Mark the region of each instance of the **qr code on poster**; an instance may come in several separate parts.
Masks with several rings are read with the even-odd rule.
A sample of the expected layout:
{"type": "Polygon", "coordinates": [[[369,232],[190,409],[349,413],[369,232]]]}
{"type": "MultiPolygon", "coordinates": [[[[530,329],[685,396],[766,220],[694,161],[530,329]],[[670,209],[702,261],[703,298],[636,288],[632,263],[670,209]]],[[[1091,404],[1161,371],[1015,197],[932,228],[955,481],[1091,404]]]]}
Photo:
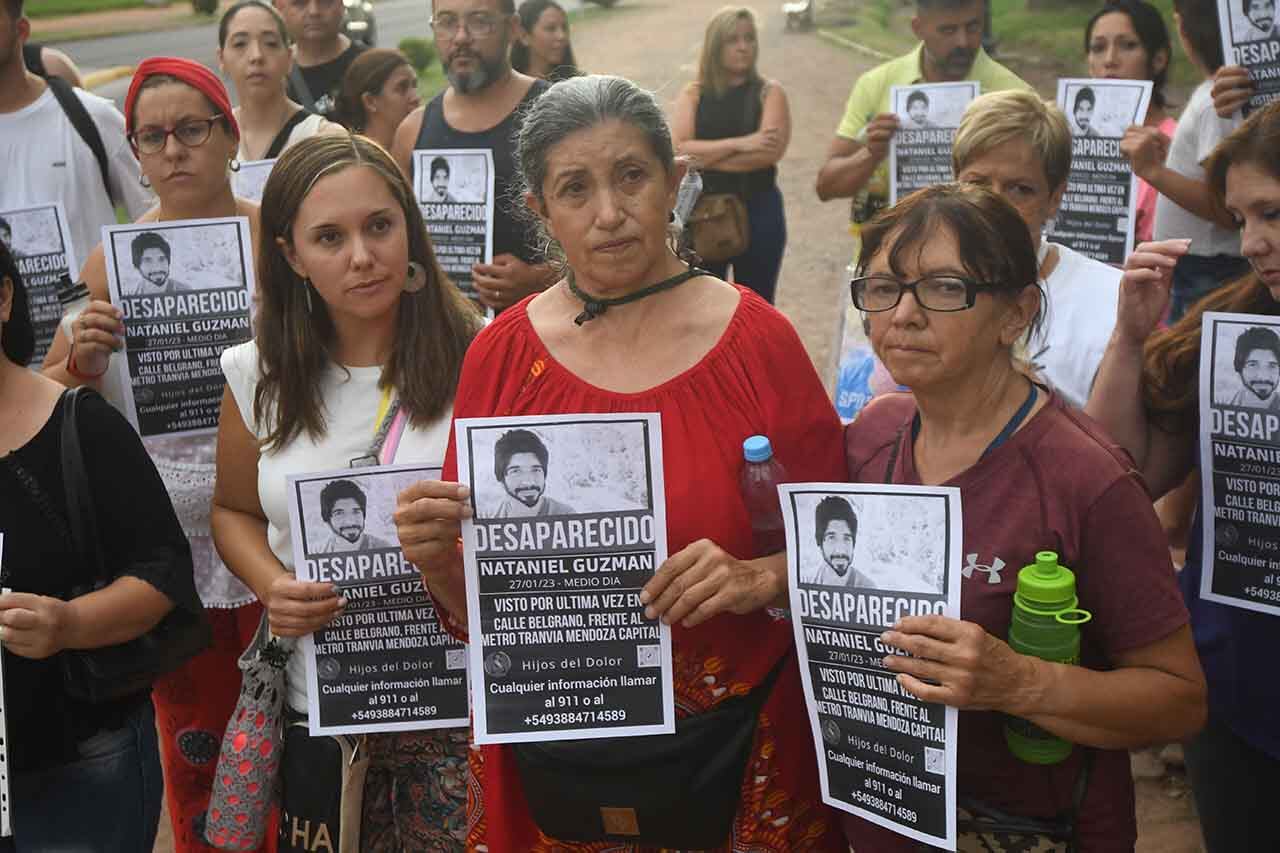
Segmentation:
{"type": "Polygon", "coordinates": [[[466,649],[447,649],[445,653],[446,657],[445,661],[447,670],[451,670],[466,669],[467,653],[466,649]]]}
{"type": "Polygon", "coordinates": [[[925,771],[938,774],[944,774],[946,769],[945,750],[935,748],[925,747],[924,751],[925,755],[925,771]]]}
{"type": "Polygon", "coordinates": [[[637,647],[637,665],[641,668],[652,668],[661,666],[660,645],[642,645],[637,647]]]}

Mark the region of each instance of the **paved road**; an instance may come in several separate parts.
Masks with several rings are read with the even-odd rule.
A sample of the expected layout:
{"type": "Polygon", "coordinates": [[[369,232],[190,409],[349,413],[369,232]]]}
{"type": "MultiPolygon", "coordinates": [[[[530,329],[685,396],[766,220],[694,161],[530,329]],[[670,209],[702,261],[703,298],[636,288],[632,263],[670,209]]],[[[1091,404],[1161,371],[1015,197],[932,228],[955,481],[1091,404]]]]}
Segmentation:
{"type": "MultiPolygon", "coordinates": [[[[202,25],[155,33],[137,33],[58,43],[83,69],[98,69],[134,65],[147,56],[161,54],[196,59],[216,69],[216,22],[202,25]]],[[[431,33],[427,22],[429,5],[427,0],[375,0],[380,46],[393,46],[408,36],[426,37],[431,33]]],[[[96,92],[122,105],[129,81],[125,78],[100,87],[96,92]]],[[[569,10],[581,8],[583,0],[570,0],[561,3],[569,10]]]]}

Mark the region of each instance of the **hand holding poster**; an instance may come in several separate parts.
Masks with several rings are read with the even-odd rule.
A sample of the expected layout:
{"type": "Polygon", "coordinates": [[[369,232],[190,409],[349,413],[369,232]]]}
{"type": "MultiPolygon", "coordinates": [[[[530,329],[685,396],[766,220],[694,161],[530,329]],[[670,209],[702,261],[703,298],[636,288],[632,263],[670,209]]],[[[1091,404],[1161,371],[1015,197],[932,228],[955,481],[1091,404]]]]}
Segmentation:
{"type": "Polygon", "coordinates": [[[1276,11],[1276,0],[1218,0],[1219,25],[1226,65],[1238,65],[1248,70],[1253,81],[1254,91],[1243,111],[1246,115],[1280,97],[1280,28],[1277,24],[1276,11]]]}
{"type": "Polygon", "coordinates": [[[128,417],[142,436],[209,434],[216,430],[224,383],[219,357],[224,349],[250,339],[254,266],[249,224],[246,216],[214,219],[155,222],[103,227],[103,243],[111,301],[122,309],[126,331],[124,351],[111,362],[123,386],[128,417]]]}
{"type": "Polygon", "coordinates": [[[36,346],[30,365],[34,369],[40,368],[58,327],[62,312],[57,293],[60,276],[69,275],[74,279],[79,273],[79,266],[73,250],[66,215],[61,202],[37,206],[0,210],[0,242],[4,243],[14,258],[26,289],[30,313],[35,332],[36,346]]]}
{"type": "Polygon", "coordinates": [[[790,602],[808,714],[816,748],[824,802],[919,841],[956,850],[956,709],[918,700],[899,686],[894,673],[883,666],[885,656],[900,653],[882,643],[879,636],[903,616],[936,614],[960,617],[961,525],[959,489],[944,487],[809,483],[779,487],[786,523],[790,602]]]}
{"type": "Polygon", "coordinates": [[[1137,186],[1130,162],[1120,149],[1120,142],[1127,128],[1144,122],[1152,95],[1152,81],[1099,79],[1059,79],[1057,102],[1067,116],[1072,135],[1072,161],[1066,189],[1058,213],[1049,230],[1055,241],[1099,261],[1120,266],[1133,249],[1136,220],[1137,186]]]}
{"type": "Polygon", "coordinates": [[[1280,317],[1206,312],[1202,323],[1200,395],[1200,455],[1203,537],[1201,598],[1219,603],[1280,616],[1280,377],[1280,317]]]}
{"type": "Polygon", "coordinates": [[[233,176],[233,189],[236,196],[260,203],[265,185],[276,162],[275,158],[271,159],[241,162],[239,168],[233,176]]]}
{"type": "Polygon", "coordinates": [[[415,194],[421,208],[437,259],[452,281],[470,298],[477,299],[472,279],[472,265],[492,262],[495,200],[495,176],[492,151],[488,149],[414,150],[415,194]]]}
{"type": "Polygon", "coordinates": [[[638,594],[667,556],[665,504],[659,415],[653,413],[459,419],[455,426],[460,480],[471,487],[474,518],[463,522],[474,732],[477,744],[672,733],[675,725],[670,628],[645,616],[638,594]]]}
{"type": "Polygon", "coordinates": [[[900,119],[899,131],[892,136],[890,148],[890,204],[919,189],[953,180],[952,149],[956,131],[966,108],[980,93],[980,84],[974,80],[950,83],[922,84],[891,87],[893,111],[900,119]]]}
{"type": "Polygon", "coordinates": [[[329,625],[302,639],[307,681],[309,728],[311,735],[466,727],[468,720],[465,646],[443,630],[417,569],[405,559],[398,542],[393,519],[397,494],[417,481],[440,478],[439,467],[380,466],[289,477],[290,517],[297,579],[335,584],[348,604],[329,625]]]}

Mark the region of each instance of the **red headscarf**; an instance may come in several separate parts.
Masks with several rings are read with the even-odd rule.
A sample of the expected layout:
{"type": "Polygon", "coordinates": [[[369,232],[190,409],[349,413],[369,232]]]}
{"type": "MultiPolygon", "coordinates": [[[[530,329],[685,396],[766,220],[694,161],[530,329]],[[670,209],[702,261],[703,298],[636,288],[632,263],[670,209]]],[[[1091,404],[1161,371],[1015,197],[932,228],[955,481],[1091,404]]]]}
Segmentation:
{"type": "Polygon", "coordinates": [[[187,84],[204,94],[214,106],[217,112],[224,116],[230,131],[238,142],[240,131],[234,115],[227,90],[219,78],[203,64],[185,58],[169,57],[152,57],[145,60],[137,67],[129,87],[125,103],[126,131],[131,136],[135,128],[134,111],[139,90],[146,79],[158,75],[170,76],[187,84]]]}

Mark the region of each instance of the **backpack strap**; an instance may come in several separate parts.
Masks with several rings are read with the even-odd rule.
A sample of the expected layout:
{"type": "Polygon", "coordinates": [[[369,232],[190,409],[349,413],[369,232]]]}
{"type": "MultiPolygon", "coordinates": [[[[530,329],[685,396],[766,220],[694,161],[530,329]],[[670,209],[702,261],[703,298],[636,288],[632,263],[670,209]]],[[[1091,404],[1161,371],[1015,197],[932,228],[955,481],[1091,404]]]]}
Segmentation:
{"type": "Polygon", "coordinates": [[[291,66],[287,77],[291,93],[298,96],[295,100],[299,100],[306,111],[313,112],[316,100],[299,67],[295,61],[291,66]]]}
{"type": "Polygon", "coordinates": [[[60,78],[50,77],[46,81],[65,114],[77,133],[89,148],[97,161],[105,191],[109,199],[114,200],[110,185],[110,177],[107,154],[101,135],[83,103],[69,84],[60,78]]]}
{"type": "Polygon", "coordinates": [[[271,143],[262,159],[268,160],[277,158],[286,145],[291,134],[297,126],[311,115],[306,109],[299,109],[286,122],[271,143]]]}

